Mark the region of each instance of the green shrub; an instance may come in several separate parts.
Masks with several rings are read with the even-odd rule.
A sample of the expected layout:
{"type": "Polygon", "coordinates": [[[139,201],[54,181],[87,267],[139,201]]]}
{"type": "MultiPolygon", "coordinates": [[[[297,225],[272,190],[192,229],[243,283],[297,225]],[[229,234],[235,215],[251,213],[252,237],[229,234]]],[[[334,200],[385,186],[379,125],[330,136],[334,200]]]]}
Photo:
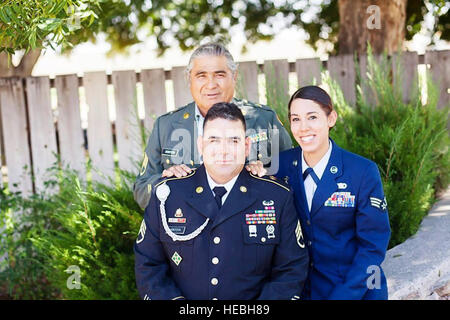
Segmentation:
{"type": "Polygon", "coordinates": [[[19,238],[9,237],[9,260],[20,261],[23,265],[20,270],[9,262],[5,272],[6,278],[0,279],[7,287],[16,289],[8,291],[13,298],[107,299],[137,299],[138,295],[135,283],[133,246],[142,218],[142,211],[134,201],[131,186],[135,178],[134,173],[120,172],[119,183],[83,185],[78,179],[76,173],[66,170],[51,169],[56,172],[57,182],[60,188],[56,194],[24,200],[17,195],[10,202],[28,203],[29,211],[19,219],[15,220],[10,229],[14,229],[22,236],[19,238]],[[37,283],[30,277],[20,280],[24,274],[39,275],[45,285],[36,289],[36,295],[30,295],[24,292],[37,283]],[[79,289],[68,285],[74,274],[70,271],[74,266],[80,270],[79,289]],[[27,252],[20,255],[11,248],[25,248],[32,251],[33,260],[27,252]],[[23,233],[22,225],[29,225],[29,231],[23,233]]]}
{"type": "Polygon", "coordinates": [[[47,212],[51,212],[50,203],[41,201],[38,196],[33,196],[25,200],[20,193],[10,193],[4,187],[0,190],[0,230],[1,234],[0,245],[0,257],[5,258],[0,260],[0,297],[11,299],[44,299],[55,298],[58,296],[58,292],[54,287],[50,285],[47,279],[44,268],[44,259],[38,252],[30,239],[40,235],[46,230],[53,228],[47,212]]]}

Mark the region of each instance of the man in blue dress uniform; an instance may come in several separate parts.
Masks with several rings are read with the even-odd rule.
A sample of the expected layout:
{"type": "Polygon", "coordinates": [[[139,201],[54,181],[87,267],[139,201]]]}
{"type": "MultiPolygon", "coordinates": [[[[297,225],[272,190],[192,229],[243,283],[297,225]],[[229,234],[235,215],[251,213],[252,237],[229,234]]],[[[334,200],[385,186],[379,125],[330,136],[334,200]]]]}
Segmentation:
{"type": "Polygon", "coordinates": [[[309,260],[296,210],[292,193],[286,185],[274,178],[256,176],[243,169],[250,147],[250,138],[245,136],[245,120],[239,108],[231,103],[218,103],[209,110],[204,120],[204,133],[197,141],[199,151],[203,158],[203,164],[186,176],[165,178],[156,183],[153,189],[135,245],[135,269],[137,286],[141,297],[146,299],[299,299],[307,273],[309,260]]]}

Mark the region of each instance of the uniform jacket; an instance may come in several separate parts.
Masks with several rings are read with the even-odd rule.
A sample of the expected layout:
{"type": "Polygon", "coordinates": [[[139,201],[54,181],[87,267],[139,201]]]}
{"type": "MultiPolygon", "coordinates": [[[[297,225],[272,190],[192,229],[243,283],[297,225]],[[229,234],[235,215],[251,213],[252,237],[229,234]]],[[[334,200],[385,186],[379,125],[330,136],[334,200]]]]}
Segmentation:
{"type": "Polygon", "coordinates": [[[288,182],[295,194],[295,202],[302,225],[306,243],[310,254],[310,271],[303,295],[307,299],[387,299],[387,289],[385,277],[380,265],[384,259],[390,236],[390,229],[386,202],[378,169],[374,162],[340,148],[333,140],[333,146],[330,159],[314,194],[310,213],[307,204],[302,176],[302,168],[301,151],[299,147],[280,153],[280,169],[277,176],[288,182]]]}
{"type": "MultiPolygon", "coordinates": [[[[150,198],[152,184],[161,177],[163,170],[177,164],[185,164],[193,168],[198,167],[201,162],[196,146],[197,136],[197,127],[195,121],[195,103],[194,102],[157,118],[147,144],[141,169],[136,179],[133,190],[135,199],[142,208],[146,207],[150,198]]],[[[253,140],[249,160],[260,160],[267,166],[274,168],[267,171],[275,173],[278,168],[278,163],[271,163],[272,153],[278,156],[278,152],[292,148],[292,142],[289,135],[278,119],[275,112],[269,107],[238,99],[232,100],[242,111],[245,118],[247,130],[246,134],[253,140]],[[277,140],[278,144],[272,142],[277,140]],[[274,131],[269,129],[279,129],[274,131]]]]}
{"type": "Polygon", "coordinates": [[[293,198],[293,194],[283,183],[265,177],[261,178],[251,175],[244,169],[240,174],[221,209],[219,210],[207,181],[205,169],[203,165],[186,177],[166,179],[156,185],[147,208],[135,246],[135,268],[137,287],[143,299],[264,299],[298,299],[307,276],[308,258],[293,198]],[[161,203],[155,192],[164,182],[170,189],[170,194],[165,204],[167,226],[174,234],[188,236],[210,219],[198,235],[187,241],[174,241],[165,230],[162,216],[161,203]]]}

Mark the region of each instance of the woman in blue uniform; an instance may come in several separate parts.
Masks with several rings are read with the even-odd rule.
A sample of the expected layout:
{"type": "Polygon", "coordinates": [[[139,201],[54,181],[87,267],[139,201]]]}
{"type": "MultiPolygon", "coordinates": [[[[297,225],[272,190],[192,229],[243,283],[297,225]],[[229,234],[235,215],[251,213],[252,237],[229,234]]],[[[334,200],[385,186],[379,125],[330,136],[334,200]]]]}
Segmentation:
{"type": "Polygon", "coordinates": [[[390,236],[390,228],[386,201],[379,172],[376,163],[341,148],[328,136],[336,122],[337,114],[333,107],[330,96],[318,86],[307,86],[296,91],[291,98],[289,104],[289,116],[292,133],[300,147],[280,153],[280,168],[277,176],[286,180],[291,186],[295,194],[297,210],[299,213],[306,245],[310,255],[309,276],[303,292],[303,299],[387,299],[387,288],[386,279],[380,265],[384,259],[390,236]]]}

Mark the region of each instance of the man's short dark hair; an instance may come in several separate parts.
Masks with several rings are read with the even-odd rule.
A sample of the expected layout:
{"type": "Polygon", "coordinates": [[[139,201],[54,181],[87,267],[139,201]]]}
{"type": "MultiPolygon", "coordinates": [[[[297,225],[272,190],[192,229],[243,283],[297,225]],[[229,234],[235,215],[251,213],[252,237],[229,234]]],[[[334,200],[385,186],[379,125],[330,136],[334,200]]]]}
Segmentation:
{"type": "Polygon", "coordinates": [[[239,107],[233,103],[221,102],[213,105],[208,111],[204,119],[203,128],[205,128],[207,122],[219,118],[234,121],[240,121],[243,125],[245,132],[246,128],[245,119],[239,107]]]}

